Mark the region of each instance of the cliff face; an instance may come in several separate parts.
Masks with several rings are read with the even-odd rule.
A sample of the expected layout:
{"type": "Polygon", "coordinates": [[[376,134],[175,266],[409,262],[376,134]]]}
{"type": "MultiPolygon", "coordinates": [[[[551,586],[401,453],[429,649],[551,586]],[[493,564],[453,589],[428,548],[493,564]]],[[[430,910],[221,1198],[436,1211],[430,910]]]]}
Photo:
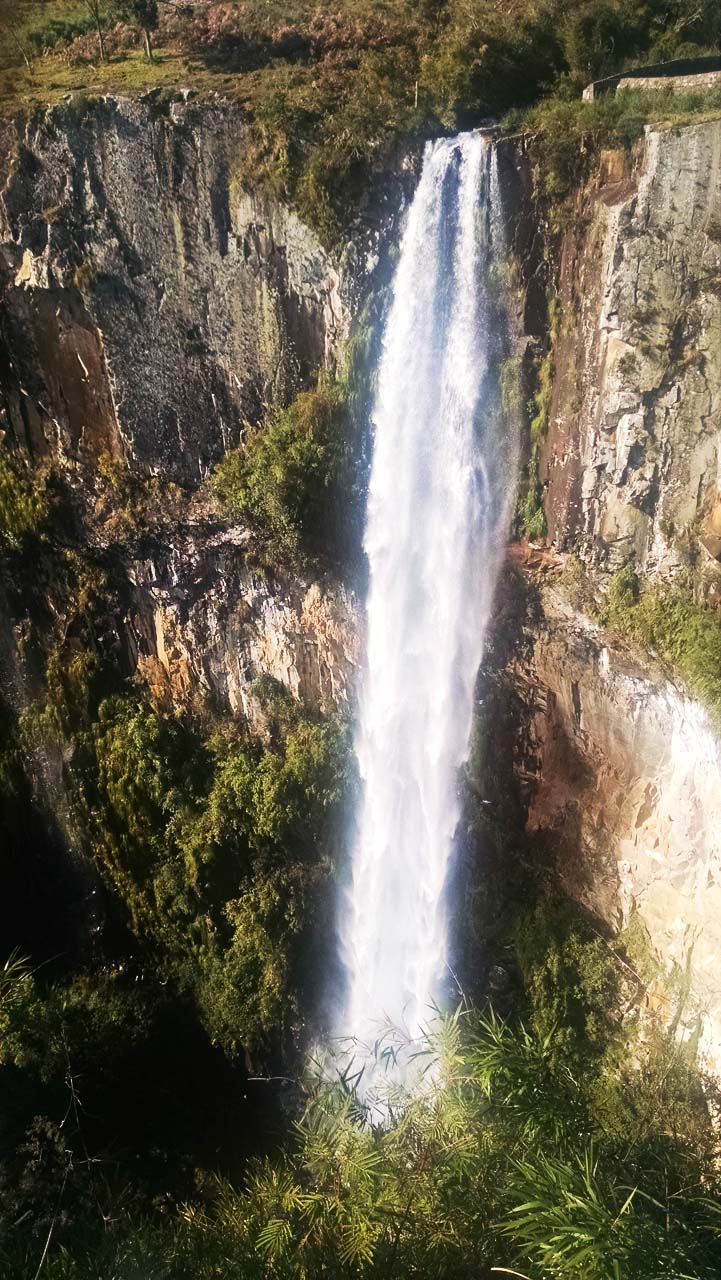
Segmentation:
{"type": "Polygon", "coordinates": [[[315,370],[334,363],[347,332],[355,285],[351,254],[331,256],[283,203],[247,194],[240,179],[250,140],[242,112],[226,103],[200,106],[180,100],[162,106],[150,101],[106,100],[83,109],[70,105],[5,136],[6,168],[0,216],[4,296],[4,340],[13,364],[2,371],[7,417],[12,432],[36,452],[57,448],[70,459],[106,449],[178,483],[196,484],[227,447],[237,444],[244,419],[254,421],[269,402],[286,400],[315,370]]]}
{"type": "Polygon", "coordinates": [[[523,708],[505,767],[515,773],[528,834],[545,837],[567,892],[617,931],[641,923],[656,973],[649,986],[648,1001],[687,1038],[697,1037],[710,1061],[721,1066],[721,984],[717,965],[721,941],[721,744],[703,709],[663,676],[608,639],[597,625],[569,604],[557,566],[551,562],[540,569],[525,569],[527,598],[515,631],[514,651],[502,675],[500,696],[523,708]]]}
{"type": "Polygon", "coordinates": [[[127,636],[130,663],[158,699],[169,704],[191,704],[208,697],[218,706],[243,715],[253,724],[256,709],[250,686],[259,675],[271,675],[311,707],[323,710],[350,705],[358,663],[361,632],[359,607],[352,594],[334,581],[295,577],[275,578],[272,584],[247,563],[247,530],[209,528],[203,525],[176,532],[172,545],[159,549],[147,559],[132,561],[129,572],[133,588],[127,636]]]}
{"type": "Polygon", "coordinates": [[[719,424],[721,406],[721,124],[714,122],[648,134],[635,154],[606,152],[593,181],[579,195],[571,227],[564,240],[558,283],[560,331],[554,354],[556,371],[549,429],[542,462],[550,540],[561,549],[575,549],[586,559],[613,570],[633,555],[645,574],[669,575],[697,560],[716,578],[715,560],[721,553],[721,497],[719,465],[719,424]]]}
{"type": "MultiPolygon", "coordinates": [[[[335,367],[361,296],[386,269],[384,255],[407,179],[402,173],[387,183],[358,239],[331,254],[286,204],[247,191],[248,130],[242,111],[226,102],[198,105],[180,95],[162,104],[152,93],[139,101],[108,99],[79,107],[72,102],[28,123],[3,126],[0,148],[4,157],[0,203],[0,282],[2,286],[0,401],[1,427],[38,462],[49,459],[62,470],[95,554],[108,553],[106,533],[97,527],[98,463],[176,483],[189,495],[225,451],[239,442],[245,421],[255,422],[272,403],[286,403],[320,368],[335,367]]],[[[356,607],[348,591],[329,581],[271,580],[249,564],[246,531],[224,527],[200,504],[191,503],[140,550],[131,542],[111,548],[126,580],[110,607],[125,672],[137,671],[159,695],[179,703],[210,695],[221,708],[250,710],[247,689],[258,674],[272,674],[315,706],[346,700],[357,657],[356,607]]]]}
{"type": "Polygon", "coordinates": [[[669,680],[650,655],[624,649],[573,606],[563,584],[565,552],[585,560],[602,591],[608,574],[632,558],[640,574],[661,584],[680,576],[709,604],[719,596],[721,397],[721,121],[649,133],[632,152],[606,152],[577,199],[557,256],[553,396],[540,466],[551,553],[529,556],[524,571],[535,606],[510,624],[515,636],[503,687],[520,707],[513,759],[527,831],[548,836],[568,890],[618,930],[637,912],[659,969],[650,999],[689,1035],[699,1032],[712,1061],[721,1062],[721,986],[718,982],[720,854],[718,836],[721,759],[718,736],[702,708],[669,680]]]}

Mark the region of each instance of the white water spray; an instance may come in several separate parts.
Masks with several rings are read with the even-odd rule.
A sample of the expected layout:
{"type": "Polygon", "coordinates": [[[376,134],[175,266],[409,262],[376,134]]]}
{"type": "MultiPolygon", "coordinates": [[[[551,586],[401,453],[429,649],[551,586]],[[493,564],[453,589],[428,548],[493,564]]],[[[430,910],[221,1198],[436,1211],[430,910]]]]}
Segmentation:
{"type": "Polygon", "coordinates": [[[426,1024],[447,972],[448,948],[444,890],[460,808],[458,773],[468,751],[476,679],[506,532],[516,472],[516,432],[503,423],[498,382],[504,349],[499,307],[488,284],[502,258],[495,150],[480,134],[467,134],[429,144],[405,231],[384,338],[373,424],[374,438],[365,538],[370,574],[367,610],[367,663],[355,745],[363,789],[353,861],[351,890],[342,939],[350,989],[342,1029],[363,1043],[372,1042],[385,1021],[415,1037],[426,1024]]]}

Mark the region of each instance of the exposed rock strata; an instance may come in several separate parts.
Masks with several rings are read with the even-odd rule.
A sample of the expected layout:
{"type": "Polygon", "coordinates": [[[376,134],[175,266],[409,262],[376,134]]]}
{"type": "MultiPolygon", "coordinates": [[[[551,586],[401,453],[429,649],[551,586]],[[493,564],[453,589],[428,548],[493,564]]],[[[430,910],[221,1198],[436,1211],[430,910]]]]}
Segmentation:
{"type": "Polygon", "coordinates": [[[503,806],[514,805],[529,837],[543,837],[569,894],[619,932],[634,915],[642,922],[659,972],[648,998],[686,1037],[699,1034],[707,1060],[721,1070],[721,977],[717,962],[721,951],[721,744],[704,711],[664,676],[610,642],[602,630],[568,603],[553,557],[529,557],[538,566],[505,576],[499,601],[499,633],[492,646],[489,698],[493,738],[492,786],[503,806]],[[513,708],[505,727],[496,707],[513,708]]]}
{"type": "Polygon", "coordinates": [[[248,566],[246,530],[185,531],[167,550],[131,565],[132,601],[126,624],[131,661],[159,699],[183,706],[209,697],[216,707],[243,714],[252,724],[257,710],[251,685],[260,675],[271,675],[309,705],[326,711],[350,703],[359,659],[361,630],[357,605],[349,592],[335,583],[294,577],[269,583],[266,575],[248,566]]]}
{"type": "Polygon", "coordinates": [[[352,283],[339,258],[331,256],[285,204],[247,193],[240,178],[249,135],[243,112],[227,103],[198,105],[176,100],[162,110],[149,100],[107,99],[79,112],[70,104],[25,127],[11,143],[0,204],[0,233],[5,343],[11,359],[1,371],[7,424],[32,449],[60,451],[69,458],[106,449],[179,483],[196,483],[227,447],[237,444],[244,420],[255,420],[267,403],[286,400],[316,369],[333,363],[348,330],[352,283]]]}
{"type": "Polygon", "coordinates": [[[699,554],[708,565],[721,553],[719,433],[721,429],[721,121],[648,133],[634,159],[628,153],[604,153],[596,179],[582,192],[564,241],[559,284],[560,332],[555,351],[555,384],[541,474],[548,484],[546,503],[550,540],[563,549],[575,548],[586,558],[612,570],[633,554],[644,573],[672,574],[699,554]]]}

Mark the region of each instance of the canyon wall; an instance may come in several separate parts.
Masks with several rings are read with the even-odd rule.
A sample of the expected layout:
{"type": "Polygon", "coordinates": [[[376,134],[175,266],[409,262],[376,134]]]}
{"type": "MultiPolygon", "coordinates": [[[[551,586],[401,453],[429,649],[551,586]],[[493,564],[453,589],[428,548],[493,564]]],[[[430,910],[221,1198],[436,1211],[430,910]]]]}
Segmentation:
{"type": "Polygon", "coordinates": [[[632,556],[644,574],[668,576],[692,566],[717,583],[716,557],[721,553],[721,479],[719,449],[721,394],[721,124],[712,122],[648,133],[632,152],[604,152],[592,181],[579,193],[563,243],[558,280],[558,335],[554,348],[554,388],[541,467],[550,542],[562,550],[574,549],[586,560],[612,570],[632,556]]]}
{"type": "Polygon", "coordinates": [[[516,556],[533,604],[507,624],[517,635],[504,675],[506,693],[521,706],[513,758],[528,833],[544,833],[556,850],[562,878],[572,894],[619,931],[637,914],[659,969],[649,997],[686,1036],[698,1036],[711,1062],[721,1065],[721,985],[718,978],[721,848],[718,835],[721,762],[718,729],[654,656],[620,643],[576,607],[570,563],[579,561],[602,599],[611,573],[629,561],[660,589],[678,580],[707,604],[717,604],[721,591],[721,121],[647,132],[631,151],[604,151],[574,203],[560,241],[552,236],[550,283],[556,299],[552,338],[553,393],[540,466],[548,531],[545,551],[516,556]]]}
{"type": "MultiPolygon", "coordinates": [[[[316,707],[351,702],[361,645],[359,608],[353,592],[328,575],[261,570],[251,552],[247,530],[220,520],[196,491],[212,466],[272,404],[284,403],[322,367],[334,368],[365,295],[387,279],[412,167],[399,164],[381,180],[373,212],[331,253],[283,202],[253,190],[247,173],[248,125],[237,106],[149,96],[140,101],[109,99],[79,108],[72,103],[0,132],[1,426],[39,464],[54,459],[82,512],[80,536],[99,560],[111,557],[121,577],[105,623],[125,674],[136,675],[160,701],[189,706],[198,698],[252,719],[254,677],[270,673],[316,707]],[[101,467],[109,463],[181,488],[181,512],[143,541],[109,542],[95,516],[101,467]]],[[[721,588],[719,433],[721,426],[721,123],[713,121],[649,133],[629,151],[604,151],[577,192],[563,233],[548,224],[525,140],[503,143],[501,169],[511,238],[523,287],[518,321],[526,336],[526,362],[547,339],[546,292],[556,288],[553,397],[540,462],[548,530],[546,550],[515,557],[513,609],[499,608],[495,651],[504,657],[496,678],[515,721],[503,746],[491,725],[486,749],[512,776],[517,829],[549,836],[567,890],[617,930],[637,914],[659,965],[653,999],[681,1002],[680,1025],[721,1061],[721,992],[713,963],[719,952],[721,759],[713,726],[653,658],[618,645],[574,605],[563,575],[568,556],[581,557],[602,592],[611,572],[633,556],[641,574],[663,583],[685,575],[700,598],[714,603],[721,588]]],[[[0,637],[4,686],[18,706],[27,697],[22,615],[8,605],[0,637]]]]}
{"type": "Polygon", "coordinates": [[[337,583],[263,572],[248,554],[248,531],[225,525],[194,492],[221,456],[274,404],[285,404],[323,368],[336,368],[361,299],[387,271],[386,254],[411,175],[401,167],[379,190],[374,208],[349,242],[330,252],[285,203],[253,189],[248,179],[250,136],[243,110],[228,102],[196,104],[187,93],[163,99],[153,92],[139,100],[115,99],[66,104],[28,120],[0,127],[2,166],[0,204],[0,427],[39,466],[48,461],[60,468],[83,527],[80,535],[96,557],[118,560],[124,582],[111,606],[113,631],[124,671],[141,675],[157,694],[181,704],[206,695],[228,710],[250,710],[248,689],[257,675],[270,673],[315,706],[347,701],[357,659],[357,608],[350,593],[337,583]],[[142,483],[144,476],[181,487],[177,513],[138,545],[121,531],[109,538],[107,513],[114,500],[102,487],[112,467],[142,483]]]}
{"type": "Polygon", "coordinates": [[[721,985],[718,962],[721,946],[721,750],[717,725],[661,670],[619,644],[569,601],[560,557],[527,555],[515,558],[501,589],[501,619],[508,624],[502,655],[493,698],[515,709],[511,729],[499,735],[494,775],[511,774],[527,837],[541,841],[566,891],[616,933],[642,926],[648,1004],[685,1038],[700,1046],[707,1062],[721,1069],[721,985]]]}
{"type": "Polygon", "coordinates": [[[13,362],[3,372],[7,421],[13,433],[36,452],[54,448],[71,459],[105,449],[178,483],[198,483],[211,464],[238,441],[244,420],[255,421],[268,403],[285,400],[319,368],[334,364],[348,329],[352,286],[340,263],[283,202],[248,194],[241,176],[250,138],[242,112],[228,103],[199,106],[181,99],[160,105],[151,100],[108,99],[82,107],[69,103],[15,131],[6,126],[3,150],[6,154],[0,221],[2,247],[5,343],[13,362]]]}

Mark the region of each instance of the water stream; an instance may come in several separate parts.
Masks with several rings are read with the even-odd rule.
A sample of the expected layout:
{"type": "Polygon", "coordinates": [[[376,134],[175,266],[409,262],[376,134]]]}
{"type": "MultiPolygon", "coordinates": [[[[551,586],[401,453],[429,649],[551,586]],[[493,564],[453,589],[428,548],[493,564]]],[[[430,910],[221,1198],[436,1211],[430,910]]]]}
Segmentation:
{"type": "Polygon", "coordinates": [[[408,215],[385,331],[373,419],[373,448],[365,536],[370,575],[367,608],[367,660],[355,746],[363,786],[353,855],[352,884],[342,936],[349,991],[343,1029],[363,1043],[373,1042],[385,1020],[416,1036],[442,993],[449,955],[446,884],[460,810],[459,769],[467,755],[477,677],[509,515],[516,469],[515,432],[505,424],[498,383],[506,342],[494,280],[503,255],[495,149],[489,140],[474,132],[427,145],[420,181],[408,215]]]}

